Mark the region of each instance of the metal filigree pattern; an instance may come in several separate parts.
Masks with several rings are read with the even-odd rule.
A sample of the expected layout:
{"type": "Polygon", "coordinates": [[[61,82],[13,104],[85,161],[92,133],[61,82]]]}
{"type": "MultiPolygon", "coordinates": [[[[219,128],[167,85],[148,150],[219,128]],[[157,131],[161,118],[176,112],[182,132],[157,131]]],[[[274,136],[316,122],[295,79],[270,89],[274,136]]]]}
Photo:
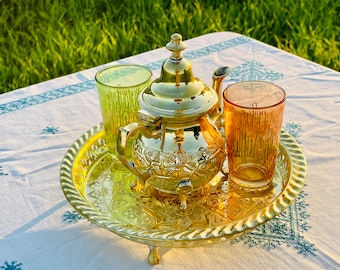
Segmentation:
{"type": "Polygon", "coordinates": [[[135,166],[141,171],[148,172],[151,176],[149,182],[153,186],[157,187],[161,190],[176,192],[176,188],[179,182],[186,179],[192,181],[195,189],[202,186],[202,182],[213,178],[217,173],[221,163],[224,159],[225,155],[220,150],[220,148],[215,145],[204,147],[199,147],[199,149],[190,151],[179,151],[167,152],[145,146],[142,140],[138,139],[134,141],[134,161],[136,161],[135,166]]]}
{"type": "Polygon", "coordinates": [[[153,246],[184,247],[191,247],[234,238],[254,228],[281,213],[296,199],[304,184],[306,173],[306,161],[300,148],[292,137],[283,130],[281,134],[281,141],[273,185],[269,190],[253,193],[229,184],[227,179],[223,174],[219,174],[211,181],[201,189],[188,196],[188,207],[184,210],[180,208],[178,196],[161,192],[148,185],[142,190],[130,188],[136,179],[132,173],[122,167],[116,166],[114,158],[108,154],[103,140],[105,136],[102,127],[98,125],[89,130],[74,143],[66,154],[61,167],[61,185],[66,198],[77,211],[92,222],[130,240],[153,246]]]}

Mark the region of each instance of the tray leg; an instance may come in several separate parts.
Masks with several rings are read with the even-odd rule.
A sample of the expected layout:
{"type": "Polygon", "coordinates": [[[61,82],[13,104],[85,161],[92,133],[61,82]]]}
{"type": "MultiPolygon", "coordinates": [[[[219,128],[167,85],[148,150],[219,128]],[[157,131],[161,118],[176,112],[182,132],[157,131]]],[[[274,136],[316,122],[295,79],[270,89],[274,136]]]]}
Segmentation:
{"type": "Polygon", "coordinates": [[[149,245],[149,247],[148,262],[152,265],[154,265],[159,264],[160,260],[159,249],[159,247],[151,245],[149,245]]]}

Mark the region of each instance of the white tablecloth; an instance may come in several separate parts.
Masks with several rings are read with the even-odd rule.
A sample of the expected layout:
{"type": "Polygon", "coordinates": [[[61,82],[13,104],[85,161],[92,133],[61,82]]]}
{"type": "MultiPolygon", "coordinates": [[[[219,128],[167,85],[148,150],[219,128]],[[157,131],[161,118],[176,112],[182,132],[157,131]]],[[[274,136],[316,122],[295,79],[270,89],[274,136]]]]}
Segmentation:
{"type": "MultiPolygon", "coordinates": [[[[214,245],[191,248],[160,249],[161,263],[153,267],[147,263],[148,246],[126,240],[95,225],[78,215],[64,197],[59,181],[59,168],[64,155],[70,145],[85,131],[101,121],[101,117],[97,94],[93,79],[96,72],[104,66],[97,67],[0,95],[0,269],[195,269],[340,269],[340,178],[340,73],[241,35],[229,32],[207,34],[187,41],[188,48],[183,55],[192,62],[194,75],[210,85],[212,73],[218,66],[229,65],[232,70],[223,87],[241,80],[264,80],[273,82],[284,88],[288,95],[284,119],[284,127],[301,145],[308,163],[306,185],[297,200],[282,214],[245,235],[234,240],[214,245]]],[[[153,71],[155,78],[159,76],[161,64],[170,54],[164,47],[156,50],[120,60],[113,63],[132,63],[146,65],[153,71]]]]}

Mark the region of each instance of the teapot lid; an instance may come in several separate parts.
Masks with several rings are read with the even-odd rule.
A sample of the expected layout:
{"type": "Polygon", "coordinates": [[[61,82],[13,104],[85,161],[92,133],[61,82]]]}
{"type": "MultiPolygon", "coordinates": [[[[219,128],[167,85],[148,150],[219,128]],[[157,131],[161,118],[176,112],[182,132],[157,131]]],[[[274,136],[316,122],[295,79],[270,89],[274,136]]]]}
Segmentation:
{"type": "Polygon", "coordinates": [[[170,122],[183,122],[195,120],[208,112],[216,106],[218,99],[216,92],[211,88],[206,85],[199,79],[195,77],[192,72],[192,66],[190,62],[182,56],[182,52],[187,46],[182,40],[182,36],[176,33],[171,36],[171,40],[165,47],[172,52],[171,56],[163,63],[161,71],[160,77],[152,82],[150,86],[144,89],[139,96],[138,102],[141,109],[145,109],[153,115],[164,118],[170,122]]]}

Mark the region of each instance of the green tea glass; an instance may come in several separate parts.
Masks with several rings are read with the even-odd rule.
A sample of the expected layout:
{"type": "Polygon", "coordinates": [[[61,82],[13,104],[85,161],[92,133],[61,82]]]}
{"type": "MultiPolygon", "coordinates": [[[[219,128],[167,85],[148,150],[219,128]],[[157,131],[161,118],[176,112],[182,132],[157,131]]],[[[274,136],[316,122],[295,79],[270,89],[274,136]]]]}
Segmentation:
{"type": "Polygon", "coordinates": [[[136,114],[139,108],[137,100],[140,92],[151,83],[152,72],[147,68],[143,66],[132,64],[121,64],[119,65],[111,66],[98,71],[95,77],[99,98],[104,128],[106,135],[106,142],[109,152],[114,155],[119,128],[136,121],[136,114]]]}

